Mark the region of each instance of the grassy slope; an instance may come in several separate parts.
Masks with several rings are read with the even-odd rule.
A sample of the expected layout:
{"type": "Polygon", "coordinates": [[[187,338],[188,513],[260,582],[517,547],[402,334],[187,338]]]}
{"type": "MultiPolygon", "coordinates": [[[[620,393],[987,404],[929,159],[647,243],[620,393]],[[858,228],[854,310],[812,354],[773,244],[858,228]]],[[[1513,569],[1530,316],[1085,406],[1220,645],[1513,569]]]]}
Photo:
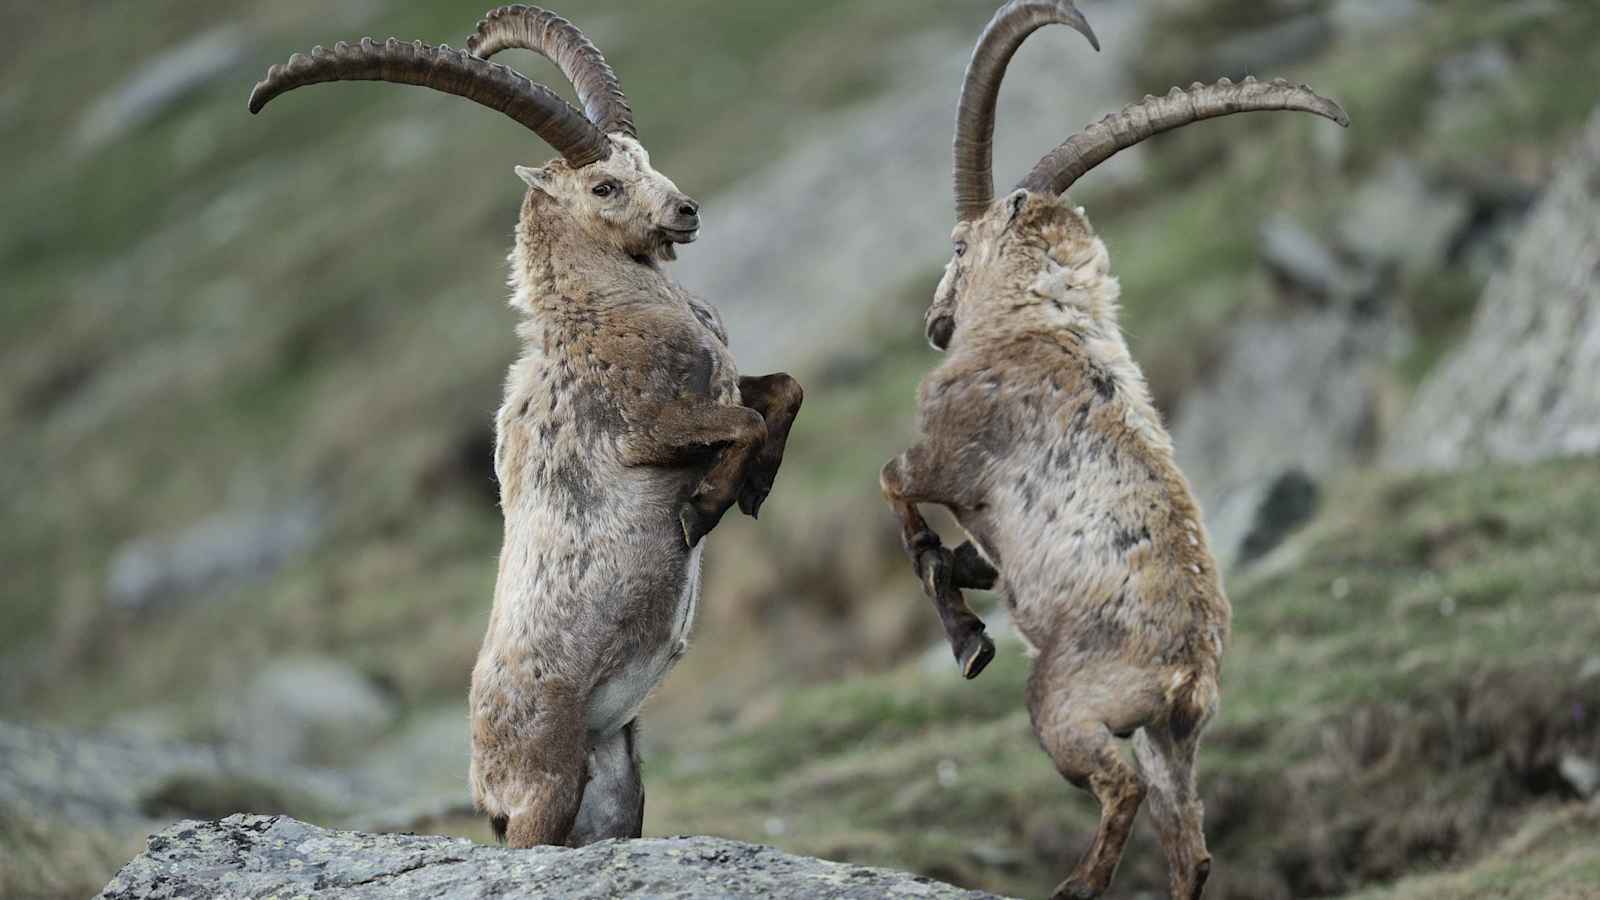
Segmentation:
{"type": "MultiPolygon", "coordinates": [[[[170,0],[146,17],[95,16],[73,27],[55,21],[7,64],[8,82],[27,85],[0,136],[0,158],[8,162],[0,254],[9,293],[0,320],[0,424],[8,439],[7,466],[0,470],[0,561],[9,573],[0,605],[0,654],[19,661],[1,704],[30,694],[33,708],[75,709],[107,672],[130,667],[120,641],[100,649],[100,579],[114,547],[137,534],[172,532],[222,508],[266,506],[311,489],[333,510],[327,552],[240,599],[274,635],[254,642],[211,612],[130,639],[217,647],[219,660],[334,639],[388,653],[411,620],[425,620],[416,648],[438,647],[435,619],[481,616],[499,517],[487,487],[486,429],[515,343],[503,298],[503,257],[520,190],[509,169],[549,152],[514,126],[475,108],[422,93],[368,85],[304,91],[253,120],[242,108],[251,81],[291,49],[368,29],[460,41],[473,21],[456,3],[408,4],[349,29],[244,3],[197,6],[170,0]],[[110,146],[86,155],[69,151],[76,116],[131,67],[126,54],[80,54],[81,45],[172,46],[210,22],[250,22],[251,61],[110,146]],[[66,696],[31,689],[65,679],[86,689],[66,696]],[[37,77],[69,60],[74,78],[37,77]],[[105,666],[79,674],[82,650],[105,666]]],[[[839,2],[776,9],[701,1],[669,5],[589,4],[585,16],[622,70],[658,164],[694,193],[712,195],[802,134],[807,116],[858,96],[884,80],[886,62],[871,46],[899,27],[907,2],[849,11],[839,2]],[[659,46],[696,46],[693,72],[659,46]]],[[[133,678],[121,700],[192,685],[216,660],[193,659],[133,678]]],[[[453,677],[426,689],[453,692],[464,675],[458,652],[477,638],[461,636],[438,661],[453,677]]],[[[550,68],[522,57],[535,74],[550,68]]]]}
{"type": "MultiPolygon", "coordinates": [[[[1423,867],[1464,860],[1512,830],[1517,812],[1564,796],[1550,772],[1556,747],[1600,750],[1600,726],[1572,719],[1574,704],[1595,705],[1600,685],[1574,678],[1600,639],[1600,563],[1590,551],[1600,537],[1600,462],[1582,461],[1441,477],[1365,480],[1345,485],[1335,506],[1258,573],[1230,585],[1238,618],[1225,676],[1223,709],[1201,758],[1210,836],[1219,864],[1212,897],[1326,896],[1423,867]]],[[[1060,876],[1092,829],[1093,803],[1058,779],[1032,738],[1020,698],[1027,665],[1016,645],[1010,645],[977,683],[962,683],[949,665],[931,672],[919,667],[783,694],[746,712],[741,721],[680,736],[651,771],[651,826],[675,831],[760,835],[792,850],[915,868],[957,882],[1034,896],[1060,876]]],[[[1123,890],[1160,885],[1159,853],[1147,841],[1129,853],[1123,890]]],[[[1596,849],[1575,844],[1561,862],[1569,882],[1600,862],[1596,849]]],[[[1507,863],[1494,857],[1481,877],[1507,883],[1507,863]]],[[[1543,898],[1545,882],[1535,881],[1504,896],[1543,898]]]]}
{"type": "MultiPolygon", "coordinates": [[[[305,91],[251,120],[239,107],[254,64],[203,90],[152,124],[87,158],[63,151],[62,110],[78,113],[128,66],[121,56],[73,57],[80,77],[50,81],[27,77],[114,33],[136,46],[169,46],[193,30],[184,2],[168,0],[160,17],[92,19],[81,33],[56,24],[7,65],[28,91],[0,138],[0,154],[12,162],[0,248],[11,297],[0,309],[0,377],[17,388],[0,399],[0,428],[14,436],[0,478],[0,561],[10,573],[0,608],[0,658],[10,655],[14,701],[76,720],[137,698],[181,693],[284,646],[341,648],[419,701],[456,695],[479,627],[496,537],[483,444],[500,377],[513,349],[499,281],[516,192],[508,181],[476,176],[540,154],[514,126],[442,98],[368,85],[305,91]],[[269,584],[241,590],[234,603],[152,628],[118,622],[108,643],[99,585],[112,549],[131,536],[179,529],[221,508],[261,506],[310,489],[333,511],[325,550],[269,584]],[[214,646],[216,655],[172,654],[170,647],[214,646]],[[395,666],[396,654],[429,665],[395,666]],[[167,652],[137,653],[147,640],[167,652]]],[[[1276,208],[1319,222],[1387,148],[1408,144],[1438,170],[1549,158],[1583,113],[1579,74],[1600,72],[1595,14],[1575,9],[1563,20],[1479,14],[1480,2],[1456,15],[1426,18],[1411,31],[1332,48],[1326,58],[1294,72],[1344,100],[1358,123],[1342,166],[1314,161],[1311,120],[1259,117],[1163,140],[1141,188],[1090,201],[1126,287],[1128,329],[1159,393],[1171,400],[1205,361],[1212,336],[1261,291],[1251,223],[1276,208]],[[1423,140],[1424,74],[1440,55],[1470,47],[1489,34],[1517,50],[1519,81],[1484,98],[1483,115],[1423,140]]],[[[681,14],[648,4],[619,20],[614,3],[590,14],[627,80],[659,163],[695,193],[710,194],[783,146],[813,111],[848,101],[886,77],[871,43],[900,28],[900,5],[733,8],[703,0],[681,14]],[[738,77],[674,78],[671,56],[652,51],[662,41],[704,46],[704,68],[738,77]]],[[[813,391],[785,476],[786,522],[734,523],[714,587],[746,605],[753,587],[800,597],[793,609],[855,604],[808,586],[832,581],[823,535],[847,534],[887,557],[893,552],[871,489],[872,472],[908,436],[911,389],[930,361],[917,333],[927,283],[908,285],[883,357],[813,391]],[[810,562],[780,584],[736,560],[795,546],[810,562]]],[[[256,64],[327,36],[327,27],[286,14],[255,20],[241,3],[213,9],[206,21],[254,21],[256,64]]],[[[466,25],[452,3],[386,10],[380,22],[345,28],[455,37],[466,25]]],[[[1474,285],[1455,283],[1405,295],[1445,306],[1438,328],[1454,329],[1474,285]]],[[[966,21],[974,10],[951,4],[932,21],[966,21]]]]}
{"type": "MultiPolygon", "coordinates": [[[[479,451],[512,346],[500,262],[516,207],[510,165],[546,155],[513,125],[449,100],[371,85],[304,91],[253,120],[241,108],[249,83],[290,49],[368,30],[460,40],[472,14],[444,1],[383,6],[380,21],[328,32],[314,17],[237,1],[155,0],[137,16],[38,20],[35,38],[2,61],[0,266],[7,292],[0,316],[0,421],[8,463],[0,472],[0,713],[95,725],[134,704],[192,710],[286,647],[348,656],[409,704],[456,703],[481,629],[499,531],[479,451]],[[327,546],[274,579],[180,614],[122,621],[101,609],[103,569],[114,547],[132,536],[181,528],[223,507],[265,505],[310,487],[333,509],[327,546]],[[114,145],[82,157],[65,150],[79,113],[130,68],[128,54],[81,52],[87,46],[165,47],[231,17],[254,23],[250,63],[114,145]]],[[[1335,797],[1360,771],[1327,767],[1328,745],[1472,693],[1474,672],[1505,670],[1508,696],[1564,667],[1594,636],[1593,525],[1579,521],[1593,467],[1578,465],[1352,488],[1300,551],[1233,588],[1240,615],[1224,715],[1205,756],[1221,891],[1265,897],[1284,885],[1344,890],[1325,841],[1374,832],[1368,818],[1319,807],[1324,832],[1284,834],[1285,797],[1305,797],[1308,783],[1335,797]],[[1537,513],[1548,500],[1570,531],[1547,531],[1537,513]]],[[[1166,400],[1200,369],[1213,336],[1247,305],[1264,301],[1254,249],[1255,223],[1273,209],[1326,222],[1347,190],[1393,150],[1414,154],[1436,178],[1503,172],[1532,185],[1591,106],[1600,70],[1600,15],[1584,4],[1564,4],[1561,17],[1521,18],[1508,4],[1467,0],[1410,27],[1343,46],[1290,73],[1343,100],[1356,120],[1342,163],[1318,162],[1311,122],[1264,116],[1163,139],[1139,188],[1088,198],[1124,284],[1132,342],[1166,400]],[[1519,77],[1485,93],[1479,113],[1427,130],[1432,65],[1490,38],[1511,48],[1519,77]]],[[[1034,894],[1058,877],[1089,825],[1090,807],[1055,778],[1030,738],[1018,698],[1025,667],[1014,648],[975,686],[908,668],[784,694],[723,719],[662,730],[663,762],[652,770],[652,827],[751,836],[1034,894]]],[[[693,654],[664,699],[689,707],[702,693],[731,699],[791,668],[772,661],[815,634],[827,663],[802,675],[883,667],[918,645],[868,639],[860,616],[927,618],[882,528],[870,477],[908,433],[911,389],[930,361],[917,332],[935,260],[927,283],[906,286],[902,327],[882,335],[886,354],[813,392],[783,482],[787,519],[730,523],[727,555],[783,561],[782,574],[721,566],[708,608],[752,607],[756,618],[702,639],[755,647],[736,665],[693,654]]],[[[803,134],[808,113],[847,103],[887,81],[872,45],[895,35],[910,4],[628,4],[606,0],[584,13],[626,80],[658,164],[692,192],[709,196],[803,134]],[[694,77],[661,46],[695,46],[694,77]]],[[[1474,282],[1444,279],[1404,287],[1422,338],[1410,374],[1422,372],[1470,311],[1474,282]]],[[[1182,21],[1153,33],[1151,88],[1196,71],[1176,48],[1202,34],[1182,21]]],[[[1402,771],[1371,808],[1444,809],[1402,771]]],[[[1496,764],[1476,757],[1440,786],[1480,800],[1496,764]]],[[[1422,833],[1444,861],[1473,853],[1488,836],[1467,828],[1460,839],[1422,833]]],[[[975,26],[985,14],[978,3],[942,5],[918,19],[975,26]]],[[[1148,884],[1159,875],[1148,847],[1131,855],[1125,876],[1148,884]]],[[[1389,877],[1433,851],[1425,848],[1384,869],[1354,867],[1360,879],[1389,877]]],[[[1430,735],[1452,737],[1450,722],[1424,716],[1430,735]]]]}

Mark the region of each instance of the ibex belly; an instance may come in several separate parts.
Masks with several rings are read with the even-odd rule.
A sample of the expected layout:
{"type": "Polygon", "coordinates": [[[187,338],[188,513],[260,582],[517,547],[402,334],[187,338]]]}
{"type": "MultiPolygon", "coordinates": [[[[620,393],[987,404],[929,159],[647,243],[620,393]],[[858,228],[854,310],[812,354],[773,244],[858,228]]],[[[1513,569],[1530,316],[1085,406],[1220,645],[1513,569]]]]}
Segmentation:
{"type": "Polygon", "coordinates": [[[694,619],[700,586],[702,543],[691,552],[684,567],[682,581],[675,598],[662,600],[674,603],[669,632],[660,644],[636,654],[597,685],[590,698],[586,720],[591,742],[612,735],[637,717],[645,701],[685,651],[694,619]]]}

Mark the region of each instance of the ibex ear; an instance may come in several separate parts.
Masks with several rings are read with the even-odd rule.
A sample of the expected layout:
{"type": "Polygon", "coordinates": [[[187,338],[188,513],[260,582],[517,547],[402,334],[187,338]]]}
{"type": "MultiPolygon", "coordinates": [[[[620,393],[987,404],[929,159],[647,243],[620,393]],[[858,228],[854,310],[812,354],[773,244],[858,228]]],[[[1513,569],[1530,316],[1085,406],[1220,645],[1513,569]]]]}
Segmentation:
{"type": "Polygon", "coordinates": [[[1007,223],[1008,228],[1014,222],[1022,210],[1030,193],[1025,189],[1019,188],[1009,195],[1006,201],[1009,212],[1007,223]]]}
{"type": "Polygon", "coordinates": [[[543,190],[549,184],[549,174],[542,168],[532,168],[518,165],[513,169],[519,178],[532,188],[543,190]]]}

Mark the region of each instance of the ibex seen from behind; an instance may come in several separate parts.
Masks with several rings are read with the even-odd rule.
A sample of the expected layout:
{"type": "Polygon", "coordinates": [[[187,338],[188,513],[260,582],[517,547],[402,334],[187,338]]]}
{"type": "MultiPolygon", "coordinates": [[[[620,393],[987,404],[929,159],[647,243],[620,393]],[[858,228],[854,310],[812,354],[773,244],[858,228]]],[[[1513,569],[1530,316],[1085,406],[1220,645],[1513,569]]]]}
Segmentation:
{"type": "Polygon", "coordinates": [[[1172,897],[1199,898],[1210,870],[1193,772],[1198,740],[1218,701],[1218,676],[1231,614],[1198,508],[1118,324],[1118,288],[1106,251],[1083,212],[1066,201],[1063,192],[1095,165],[1150,136],[1206,118],[1255,110],[1303,110],[1348,124],[1337,104],[1285,82],[1220,82],[1147,98],[1086,128],[1043,158],[1015,191],[995,199],[991,172],[995,103],[1007,63],[1030,33],[1052,22],[1070,25],[1099,47],[1087,22],[1069,0],[1015,0],[1001,8],[982,34],[968,68],[959,106],[955,147],[956,225],[953,254],[925,320],[929,341],[948,356],[920,384],[921,440],[882,469],[881,488],[900,521],[905,546],[940,614],[964,674],[973,678],[994,654],[982,623],[964,603],[961,588],[998,588],[1018,630],[1038,655],[1025,692],[1034,730],[1062,776],[1096,797],[1102,812],[1094,841],[1054,897],[1097,898],[1112,879],[1137,810],[1145,799],[1168,861],[1172,897]],[[948,551],[917,511],[921,502],[949,507],[971,540],[948,551]],[[1115,739],[1132,736],[1137,769],[1124,762],[1115,739]]]}
{"type": "Polygon", "coordinates": [[[424,86],[472,100],[519,121],[554,147],[562,159],[516,172],[527,185],[511,260],[512,305],[522,316],[523,354],[510,371],[497,421],[496,466],[506,527],[493,609],[470,689],[472,794],[500,837],[516,847],[639,836],[644,802],[635,724],[643,702],[686,648],[700,587],[701,540],[733,503],[754,517],[772,486],[803,392],[789,376],[739,377],[718,312],[674,283],[661,266],[698,235],[700,206],[651,166],[614,73],[594,46],[573,24],[541,8],[514,6],[492,10],[462,50],[396,41],[318,48],[272,69],[250,97],[253,113],[282,92],[321,81],[376,80],[424,86]],[[534,50],[556,63],[574,86],[584,112],[490,57],[508,47],[534,50]]]}

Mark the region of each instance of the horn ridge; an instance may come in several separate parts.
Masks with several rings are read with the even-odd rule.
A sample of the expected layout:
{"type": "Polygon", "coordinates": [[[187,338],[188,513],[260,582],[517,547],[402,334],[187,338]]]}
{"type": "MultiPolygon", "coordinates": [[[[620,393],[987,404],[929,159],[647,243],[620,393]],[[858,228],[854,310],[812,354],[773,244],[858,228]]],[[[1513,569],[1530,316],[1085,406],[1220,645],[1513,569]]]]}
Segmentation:
{"type": "Polygon", "coordinates": [[[1253,111],[1296,111],[1319,115],[1347,128],[1350,118],[1336,102],[1317,94],[1305,85],[1295,85],[1281,78],[1264,83],[1250,76],[1237,84],[1225,77],[1210,85],[1195,82],[1187,91],[1174,87],[1163,97],[1149,96],[1084,128],[1045,156],[1017,186],[1035,192],[1063,193],[1083,175],[1112,156],[1155,135],[1206,119],[1253,111]]]}
{"type": "Polygon", "coordinates": [[[525,49],[537,52],[556,64],[574,87],[585,115],[604,135],[619,132],[637,138],[631,108],[614,71],[596,46],[581,29],[554,12],[535,6],[515,4],[493,9],[485,15],[465,44],[468,53],[486,60],[507,49],[525,49]]]}
{"type": "Polygon", "coordinates": [[[420,41],[404,42],[392,37],[380,44],[365,36],[355,46],[340,40],[331,51],[319,45],[306,54],[294,53],[286,63],[272,66],[250,94],[249,109],[255,115],[277,96],[306,85],[338,81],[379,81],[420,86],[465,98],[508,116],[537,134],[575,167],[583,167],[608,157],[610,146],[603,133],[556,93],[501,64],[489,62],[445,45],[436,47],[420,41]]]}
{"type": "Polygon", "coordinates": [[[982,214],[994,197],[992,169],[994,126],[999,90],[1009,63],[1024,41],[1035,31],[1049,24],[1065,24],[1081,32],[1098,52],[1099,42],[1088,22],[1070,0],[1011,0],[997,11],[980,36],[966,71],[957,113],[953,175],[958,219],[965,221],[982,214]]]}

